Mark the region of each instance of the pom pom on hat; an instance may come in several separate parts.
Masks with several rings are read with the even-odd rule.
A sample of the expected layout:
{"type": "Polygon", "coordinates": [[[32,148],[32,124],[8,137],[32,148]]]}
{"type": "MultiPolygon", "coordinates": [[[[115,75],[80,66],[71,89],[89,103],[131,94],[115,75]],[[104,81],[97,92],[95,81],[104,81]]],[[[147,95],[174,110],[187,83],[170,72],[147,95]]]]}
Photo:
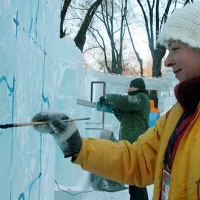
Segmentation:
{"type": "Polygon", "coordinates": [[[137,78],[133,80],[130,82],[130,87],[134,87],[142,90],[145,90],[146,87],[143,79],[141,78],[137,78]]]}
{"type": "Polygon", "coordinates": [[[200,2],[196,2],[194,3],[188,4],[184,7],[178,9],[169,17],[168,18],[165,24],[164,24],[158,40],[158,43],[166,45],[168,41],[172,40],[176,41],[180,41],[186,44],[191,47],[198,48],[200,48],[200,17],[199,19],[200,13],[200,2]]]}

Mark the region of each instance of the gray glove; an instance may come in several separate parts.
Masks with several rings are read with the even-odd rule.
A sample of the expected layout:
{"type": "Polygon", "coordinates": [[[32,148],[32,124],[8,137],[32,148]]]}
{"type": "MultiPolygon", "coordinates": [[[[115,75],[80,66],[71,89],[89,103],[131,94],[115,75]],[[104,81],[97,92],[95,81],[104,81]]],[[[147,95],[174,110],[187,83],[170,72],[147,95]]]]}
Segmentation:
{"type": "Polygon", "coordinates": [[[42,133],[50,133],[54,138],[57,144],[59,145],[65,156],[66,159],[66,157],[70,157],[74,155],[80,151],[82,144],[82,138],[81,138],[78,130],[75,123],[73,122],[64,122],[61,120],[68,119],[70,118],[66,115],[61,113],[56,113],[43,112],[36,114],[32,119],[33,122],[39,121],[43,121],[48,122],[48,124],[40,125],[36,125],[35,124],[34,129],[42,133]]]}

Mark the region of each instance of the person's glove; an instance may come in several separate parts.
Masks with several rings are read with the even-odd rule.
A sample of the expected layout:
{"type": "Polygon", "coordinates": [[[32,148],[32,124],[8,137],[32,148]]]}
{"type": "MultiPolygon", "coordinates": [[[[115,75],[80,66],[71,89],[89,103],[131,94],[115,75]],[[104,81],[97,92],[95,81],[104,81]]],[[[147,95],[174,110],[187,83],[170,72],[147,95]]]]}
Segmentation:
{"type": "Polygon", "coordinates": [[[60,147],[65,156],[65,158],[70,157],[74,155],[80,151],[82,144],[82,138],[81,138],[78,130],[75,123],[71,121],[69,122],[65,122],[61,120],[68,119],[70,118],[67,115],[59,113],[39,112],[41,113],[36,114],[32,119],[33,122],[41,121],[48,122],[47,124],[41,125],[34,125],[34,129],[42,133],[50,133],[54,138],[56,142],[60,147]]]}
{"type": "Polygon", "coordinates": [[[101,96],[99,99],[100,102],[103,103],[105,102],[105,96],[101,96]]]}
{"type": "Polygon", "coordinates": [[[98,106],[100,109],[103,109],[103,106],[105,102],[105,96],[101,96],[99,99],[98,106]]]}
{"type": "Polygon", "coordinates": [[[122,110],[120,108],[114,107],[113,109],[112,107],[112,111],[116,114],[122,114],[122,110]]]}

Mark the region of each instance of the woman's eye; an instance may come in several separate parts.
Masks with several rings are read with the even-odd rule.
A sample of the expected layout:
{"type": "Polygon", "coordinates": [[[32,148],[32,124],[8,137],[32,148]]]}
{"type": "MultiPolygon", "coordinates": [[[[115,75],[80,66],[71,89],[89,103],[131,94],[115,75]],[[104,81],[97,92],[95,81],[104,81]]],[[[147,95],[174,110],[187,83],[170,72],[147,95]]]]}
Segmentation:
{"type": "Polygon", "coordinates": [[[173,51],[175,51],[179,48],[177,47],[172,48],[173,51]]]}

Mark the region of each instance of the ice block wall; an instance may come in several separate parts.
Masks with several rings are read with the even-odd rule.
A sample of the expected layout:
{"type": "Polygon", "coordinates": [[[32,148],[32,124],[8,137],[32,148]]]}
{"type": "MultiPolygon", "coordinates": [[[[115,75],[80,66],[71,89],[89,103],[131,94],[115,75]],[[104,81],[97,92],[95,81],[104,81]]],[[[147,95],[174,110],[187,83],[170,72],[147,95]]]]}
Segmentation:
{"type": "MultiPolygon", "coordinates": [[[[59,37],[59,22],[61,1],[37,0],[20,1],[10,0],[2,0],[0,8],[0,22],[1,26],[0,31],[0,100],[0,124],[4,124],[29,122],[34,114],[43,110],[50,110],[55,108],[56,104],[54,97],[57,86],[57,61],[58,59],[57,52],[59,37]]],[[[28,200],[32,199],[37,200],[49,200],[54,199],[54,173],[55,163],[54,159],[55,149],[48,146],[54,147],[54,141],[50,136],[41,134],[33,130],[32,126],[19,128],[0,129],[0,199],[9,200],[28,200]]]]}

